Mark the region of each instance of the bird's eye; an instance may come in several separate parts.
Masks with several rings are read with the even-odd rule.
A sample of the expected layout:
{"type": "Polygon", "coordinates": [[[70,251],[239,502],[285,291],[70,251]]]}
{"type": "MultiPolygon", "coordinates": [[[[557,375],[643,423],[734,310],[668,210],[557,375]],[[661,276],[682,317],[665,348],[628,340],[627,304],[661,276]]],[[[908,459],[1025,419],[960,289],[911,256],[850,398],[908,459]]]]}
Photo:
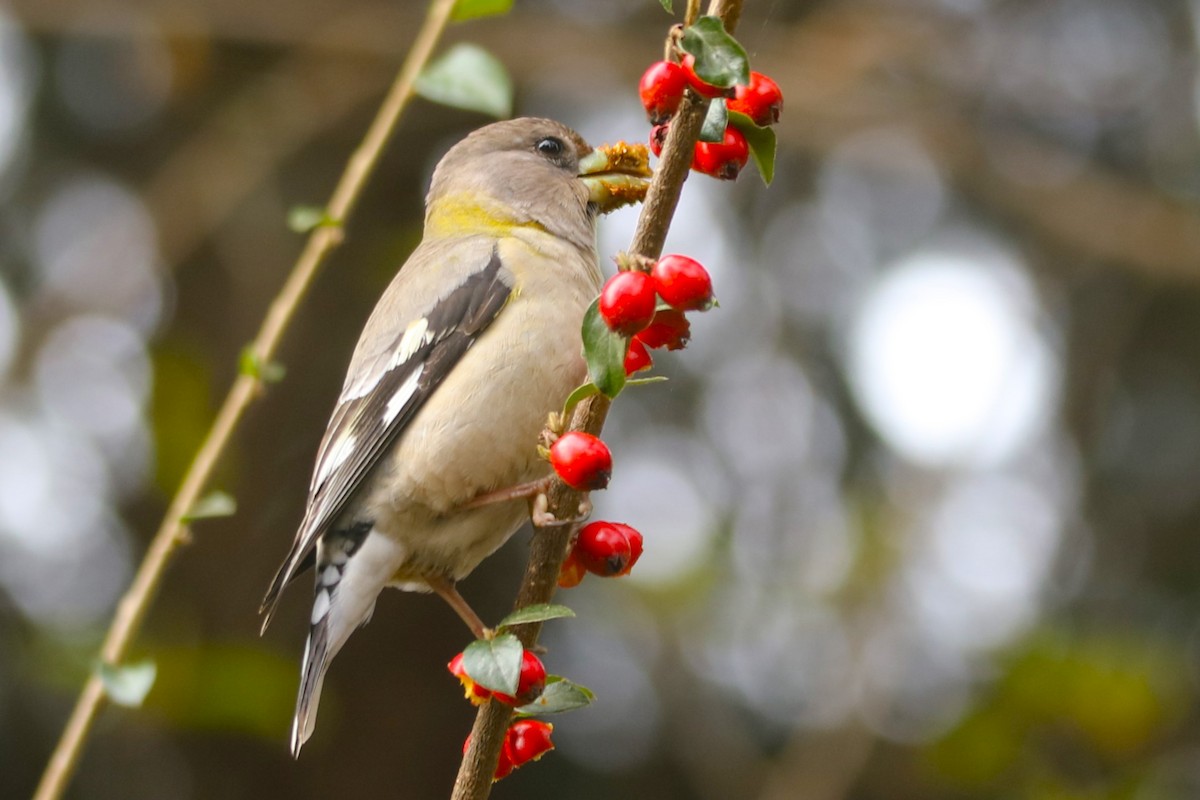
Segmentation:
{"type": "Polygon", "coordinates": [[[547,157],[555,157],[563,153],[564,145],[560,139],[553,137],[547,137],[538,141],[535,146],[538,152],[547,157]]]}

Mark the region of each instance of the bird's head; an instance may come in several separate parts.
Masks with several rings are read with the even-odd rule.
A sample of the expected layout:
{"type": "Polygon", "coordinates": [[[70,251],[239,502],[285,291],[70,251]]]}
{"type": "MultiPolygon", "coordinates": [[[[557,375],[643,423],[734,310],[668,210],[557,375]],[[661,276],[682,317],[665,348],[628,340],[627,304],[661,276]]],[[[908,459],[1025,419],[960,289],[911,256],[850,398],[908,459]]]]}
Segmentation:
{"type": "Polygon", "coordinates": [[[593,149],[578,133],[555,121],[537,118],[519,118],[489,125],[477,130],[450,149],[436,167],[427,201],[426,225],[429,235],[456,235],[473,230],[497,232],[511,226],[540,228],[585,248],[593,247],[595,215],[643,199],[651,175],[643,148],[623,145],[593,149]]]}

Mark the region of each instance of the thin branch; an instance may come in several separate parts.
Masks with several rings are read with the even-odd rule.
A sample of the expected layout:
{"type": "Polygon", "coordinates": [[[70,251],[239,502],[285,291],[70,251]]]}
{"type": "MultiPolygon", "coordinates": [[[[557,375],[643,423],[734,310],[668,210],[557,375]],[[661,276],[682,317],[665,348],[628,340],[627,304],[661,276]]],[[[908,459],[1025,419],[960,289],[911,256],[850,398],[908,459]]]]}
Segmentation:
{"type": "MultiPolygon", "coordinates": [[[[643,205],[629,253],[655,259],[660,255],[691,164],[693,151],[706,114],[708,101],[688,93],[671,123],[658,168],[643,205]]],[[[483,800],[489,796],[504,737],[513,715],[513,708],[501,703],[488,701],[479,708],[470,738],[470,745],[462,760],[452,794],[452,800],[483,800]]],[[[575,531],[575,526],[554,526],[535,530],[525,572],[514,607],[518,609],[532,604],[549,602],[557,589],[557,579],[575,531]]],[[[597,394],[580,403],[574,412],[569,428],[599,435],[612,403],[606,396],[597,394]]],[[[548,510],[558,519],[575,518],[585,495],[555,480],[548,494],[548,510]]],[[[742,0],[713,0],[707,13],[721,17],[731,34],[741,10],[742,0]]],[[[534,647],[541,632],[541,623],[529,623],[513,630],[526,648],[534,647]]]]}
{"type": "MultiPolygon", "coordinates": [[[[175,495],[131,585],[120,602],[101,649],[102,662],[120,664],[141,625],[172,556],[189,537],[183,516],[194,506],[246,409],[263,388],[257,377],[241,374],[235,381],[203,443],[175,495]]],[[[353,154],[329,201],[327,212],[331,219],[343,222],[353,208],[413,92],[414,82],[447,26],[455,0],[434,0],[409,54],[358,149],[353,154]]],[[[325,257],[341,240],[341,227],[319,227],[312,232],[286,283],[272,303],[251,349],[261,364],[268,362],[276,351],[283,334],[325,257]]],[[[56,800],[62,795],[75,770],[85,742],[105,696],[101,680],[94,672],[87,680],[38,787],[34,800],[56,800]]]]}

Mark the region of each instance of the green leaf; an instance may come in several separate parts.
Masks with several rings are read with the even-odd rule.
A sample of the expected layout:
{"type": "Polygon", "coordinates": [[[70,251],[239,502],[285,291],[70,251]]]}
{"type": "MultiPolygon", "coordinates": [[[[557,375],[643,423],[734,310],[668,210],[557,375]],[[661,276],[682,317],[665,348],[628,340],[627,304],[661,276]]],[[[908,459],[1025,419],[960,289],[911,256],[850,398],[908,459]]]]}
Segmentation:
{"type": "Polygon", "coordinates": [[[239,372],[267,383],[275,383],[281,381],[285,375],[286,369],[284,365],[274,361],[262,362],[254,350],[253,345],[247,345],[241,352],[239,359],[239,372]]]}
{"type": "Polygon", "coordinates": [[[667,13],[673,15],[673,0],[660,0],[660,4],[667,13]]]}
{"type": "Polygon", "coordinates": [[[156,664],[152,661],[145,661],[134,664],[119,666],[101,662],[96,667],[97,674],[110,700],[116,704],[128,707],[139,707],[154,684],[157,672],[156,664]]]}
{"type": "Polygon", "coordinates": [[[236,499],[228,493],[218,490],[210,493],[197,501],[187,513],[182,517],[181,522],[188,523],[203,519],[231,516],[236,512],[236,499]]]}
{"type": "Polygon", "coordinates": [[[503,633],[492,639],[482,639],[474,641],[463,652],[463,666],[469,676],[478,684],[494,692],[515,695],[519,680],[523,651],[520,641],[511,633],[503,633]]]}
{"type": "Polygon", "coordinates": [[[315,206],[297,205],[290,209],[287,216],[287,226],[296,233],[306,233],[318,227],[336,227],[340,225],[339,221],[330,216],[324,208],[315,206]]]}
{"type": "Polygon", "coordinates": [[[568,397],[564,403],[562,414],[564,419],[568,419],[576,406],[583,400],[595,394],[600,393],[598,387],[590,381],[576,388],[568,397]]]}
{"type": "Polygon", "coordinates": [[[709,142],[723,142],[728,121],[728,112],[724,98],[716,98],[710,102],[699,137],[700,141],[709,142]]]}
{"type": "Polygon", "coordinates": [[[499,118],[510,117],[512,112],[513,92],[512,81],[502,63],[477,45],[462,43],[453,47],[440,58],[428,65],[418,78],[415,85],[416,92],[429,100],[453,107],[482,113],[499,118]]]}
{"type": "Polygon", "coordinates": [[[648,377],[635,379],[631,379],[626,382],[626,388],[633,386],[640,386],[665,382],[669,379],[665,376],[650,376],[648,377]]]}
{"type": "Polygon", "coordinates": [[[558,676],[548,676],[545,688],[537,700],[516,709],[517,714],[540,715],[567,712],[590,705],[595,699],[594,693],[585,687],[558,676]]]}
{"type": "Polygon", "coordinates": [[[451,14],[451,21],[460,22],[483,17],[506,14],[511,10],[514,4],[514,0],[457,0],[451,14]]]}
{"type": "Polygon", "coordinates": [[[683,51],[696,57],[693,68],[697,76],[705,82],[715,86],[728,88],[737,85],[748,85],[750,80],[749,59],[743,46],[725,31],[722,21],[716,16],[703,16],[685,30],[680,45],[683,51]]]}
{"type": "Polygon", "coordinates": [[[626,379],[624,364],[628,343],[626,339],[610,329],[599,313],[598,298],[588,308],[583,318],[582,331],[585,355],[591,380],[601,392],[610,398],[615,398],[624,386],[626,379]]]}
{"type": "Polygon", "coordinates": [[[504,628],[516,625],[549,620],[559,618],[572,617],[576,616],[574,612],[566,606],[554,604],[534,604],[515,611],[506,616],[499,624],[498,628],[504,628]]]}
{"type": "Polygon", "coordinates": [[[774,130],[769,127],[758,127],[747,115],[735,111],[729,113],[729,122],[746,137],[753,160],[765,184],[769,186],[773,179],[776,150],[776,136],[774,130]]]}

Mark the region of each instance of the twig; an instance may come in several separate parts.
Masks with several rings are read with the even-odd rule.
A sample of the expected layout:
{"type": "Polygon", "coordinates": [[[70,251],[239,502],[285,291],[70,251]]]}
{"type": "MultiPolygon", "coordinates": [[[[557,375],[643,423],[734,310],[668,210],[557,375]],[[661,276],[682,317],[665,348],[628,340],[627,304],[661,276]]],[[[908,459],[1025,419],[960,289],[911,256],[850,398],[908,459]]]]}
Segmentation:
{"type": "MultiPolygon", "coordinates": [[[[128,591],[121,600],[100,652],[103,663],[119,664],[139,629],[173,554],[187,539],[187,527],[182,518],[195,504],[247,407],[263,388],[256,376],[242,374],[236,379],[202,445],[176,493],[128,591]]],[[[413,85],[447,25],[455,0],[433,0],[424,24],[360,146],[351,157],[325,209],[332,220],[343,223],[357,201],[379,157],[413,91],[413,85]]],[[[262,364],[270,361],[292,317],[325,257],[341,240],[341,227],[324,226],[314,229],[283,288],[272,303],[250,350],[262,364]]],[[[34,800],[58,800],[76,769],[85,741],[105,696],[98,674],[92,673],[85,684],[37,789],[34,800]]]]}
{"type": "MultiPolygon", "coordinates": [[[[660,255],[691,164],[692,156],[706,114],[708,102],[689,93],[671,123],[658,168],[640,213],[630,253],[655,259],[660,255]]],[[[479,708],[470,738],[470,745],[462,760],[452,794],[452,800],[483,800],[489,796],[505,733],[513,715],[513,708],[501,703],[488,701],[479,708]]],[[[574,526],[554,526],[535,530],[530,555],[514,607],[518,609],[533,604],[549,602],[557,587],[557,579],[574,532],[574,526]]],[[[574,413],[569,428],[599,435],[612,402],[606,396],[597,394],[580,403],[574,413]]],[[[556,479],[548,493],[550,513],[560,520],[576,517],[583,495],[556,479]]],[[[712,0],[708,13],[722,18],[731,34],[741,10],[742,0],[712,0]]],[[[540,634],[541,622],[515,627],[514,632],[526,648],[532,648],[540,634]]]]}

